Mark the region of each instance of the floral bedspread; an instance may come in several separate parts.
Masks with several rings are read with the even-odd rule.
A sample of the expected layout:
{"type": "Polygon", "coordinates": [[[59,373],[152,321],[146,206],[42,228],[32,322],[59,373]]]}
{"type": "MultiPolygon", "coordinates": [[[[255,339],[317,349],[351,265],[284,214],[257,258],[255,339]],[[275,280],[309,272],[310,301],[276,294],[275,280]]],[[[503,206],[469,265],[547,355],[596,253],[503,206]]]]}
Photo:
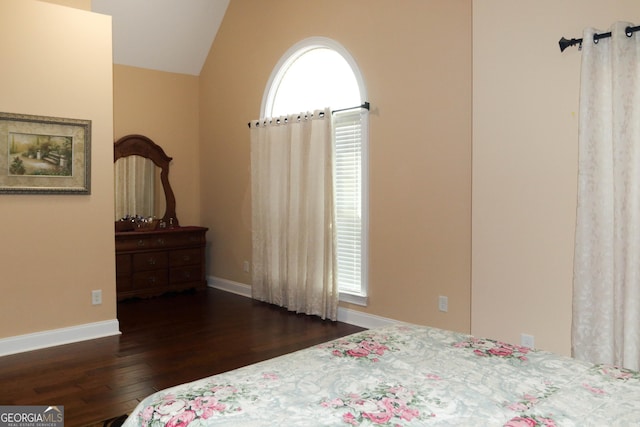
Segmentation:
{"type": "Polygon", "coordinates": [[[401,324],[366,331],[253,365],[161,391],[145,398],[127,420],[124,426],[475,426],[640,426],[640,373],[610,366],[592,365],[546,352],[422,326],[401,324]]]}

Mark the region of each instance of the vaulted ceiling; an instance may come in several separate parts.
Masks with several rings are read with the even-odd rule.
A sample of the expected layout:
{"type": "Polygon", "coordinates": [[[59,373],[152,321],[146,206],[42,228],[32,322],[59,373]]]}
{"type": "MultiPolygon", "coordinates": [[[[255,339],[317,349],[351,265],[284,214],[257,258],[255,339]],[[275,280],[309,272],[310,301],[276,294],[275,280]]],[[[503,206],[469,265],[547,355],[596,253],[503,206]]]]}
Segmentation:
{"type": "Polygon", "coordinates": [[[113,59],[115,64],[193,75],[199,75],[223,18],[230,0],[92,0],[92,11],[112,16],[113,34],[113,59]]]}

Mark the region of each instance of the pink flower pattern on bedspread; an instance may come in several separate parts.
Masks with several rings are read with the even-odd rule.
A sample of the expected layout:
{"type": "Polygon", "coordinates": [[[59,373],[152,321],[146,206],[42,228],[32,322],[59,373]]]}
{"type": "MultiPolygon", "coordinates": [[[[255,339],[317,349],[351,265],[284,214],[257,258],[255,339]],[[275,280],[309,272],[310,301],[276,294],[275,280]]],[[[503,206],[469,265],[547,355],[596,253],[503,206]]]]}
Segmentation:
{"type": "Polygon", "coordinates": [[[326,348],[330,350],[332,355],[339,357],[348,357],[366,360],[373,362],[379,362],[381,357],[387,352],[398,350],[394,345],[397,340],[390,336],[381,336],[369,335],[365,333],[361,335],[338,339],[326,344],[320,344],[317,348],[326,348]]]}
{"type": "Polygon", "coordinates": [[[450,426],[543,427],[640,425],[640,373],[618,367],[590,364],[554,354],[493,340],[475,338],[468,335],[421,326],[403,324],[366,331],[260,363],[161,391],[144,399],[125,423],[125,427],[281,426],[450,426]]]}
{"type": "Polygon", "coordinates": [[[509,344],[499,341],[487,339],[479,339],[474,337],[470,337],[464,341],[453,343],[454,347],[471,349],[475,355],[483,357],[494,357],[511,358],[523,361],[527,360],[527,354],[532,350],[527,347],[509,344]]]}
{"type": "Polygon", "coordinates": [[[329,408],[343,410],[342,419],[344,423],[352,425],[360,425],[364,422],[382,426],[398,426],[405,422],[419,420],[434,416],[432,412],[423,413],[419,410],[417,404],[421,399],[416,392],[401,385],[383,385],[378,386],[374,391],[350,394],[343,397],[322,401],[321,406],[329,408]]]}
{"type": "Polygon", "coordinates": [[[244,395],[248,393],[229,384],[223,385],[210,383],[183,393],[168,393],[163,395],[157,400],[145,407],[139,415],[139,425],[147,427],[165,426],[170,427],[187,427],[196,419],[206,420],[216,415],[232,412],[237,412],[243,410],[237,404],[238,395],[244,395]]]}

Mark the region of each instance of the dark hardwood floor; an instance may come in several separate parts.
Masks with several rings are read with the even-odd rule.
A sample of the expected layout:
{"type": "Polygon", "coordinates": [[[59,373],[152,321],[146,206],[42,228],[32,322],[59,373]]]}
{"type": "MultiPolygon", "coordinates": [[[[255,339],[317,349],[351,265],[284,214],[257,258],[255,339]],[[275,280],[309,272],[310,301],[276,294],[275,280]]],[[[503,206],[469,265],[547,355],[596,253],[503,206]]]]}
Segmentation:
{"type": "Polygon", "coordinates": [[[358,327],[344,323],[324,321],[316,317],[295,314],[284,309],[218,290],[209,289],[205,291],[164,296],[146,300],[124,301],[117,306],[121,335],[0,357],[0,405],[64,405],[66,427],[84,426],[131,411],[142,398],[158,390],[181,383],[212,375],[294,351],[362,330],[358,327]]]}

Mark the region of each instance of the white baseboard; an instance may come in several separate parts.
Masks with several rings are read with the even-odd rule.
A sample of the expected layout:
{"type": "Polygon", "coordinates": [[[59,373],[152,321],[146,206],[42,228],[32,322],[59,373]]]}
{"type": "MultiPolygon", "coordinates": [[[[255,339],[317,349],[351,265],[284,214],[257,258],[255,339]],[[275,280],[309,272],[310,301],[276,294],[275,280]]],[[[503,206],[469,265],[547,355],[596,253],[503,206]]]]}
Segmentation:
{"type": "MultiPolygon", "coordinates": [[[[338,321],[369,329],[399,323],[399,321],[366,313],[346,308],[338,307],[338,321]]],[[[209,286],[218,289],[246,297],[251,297],[251,286],[249,285],[233,281],[212,276],[208,276],[208,280],[209,286]]]]}
{"type": "Polygon", "coordinates": [[[0,356],[19,353],[34,350],[66,344],[93,339],[116,335],[120,334],[118,319],[113,320],[84,324],[76,326],[33,333],[0,339],[0,356]]]}
{"type": "Polygon", "coordinates": [[[242,296],[251,298],[251,286],[246,284],[241,283],[225,279],[212,276],[209,276],[207,279],[209,288],[211,287],[242,296]]]}
{"type": "Polygon", "coordinates": [[[387,326],[394,324],[402,323],[396,320],[379,316],[366,313],[359,311],[341,307],[338,307],[338,321],[351,324],[357,326],[368,329],[387,326]]]}

